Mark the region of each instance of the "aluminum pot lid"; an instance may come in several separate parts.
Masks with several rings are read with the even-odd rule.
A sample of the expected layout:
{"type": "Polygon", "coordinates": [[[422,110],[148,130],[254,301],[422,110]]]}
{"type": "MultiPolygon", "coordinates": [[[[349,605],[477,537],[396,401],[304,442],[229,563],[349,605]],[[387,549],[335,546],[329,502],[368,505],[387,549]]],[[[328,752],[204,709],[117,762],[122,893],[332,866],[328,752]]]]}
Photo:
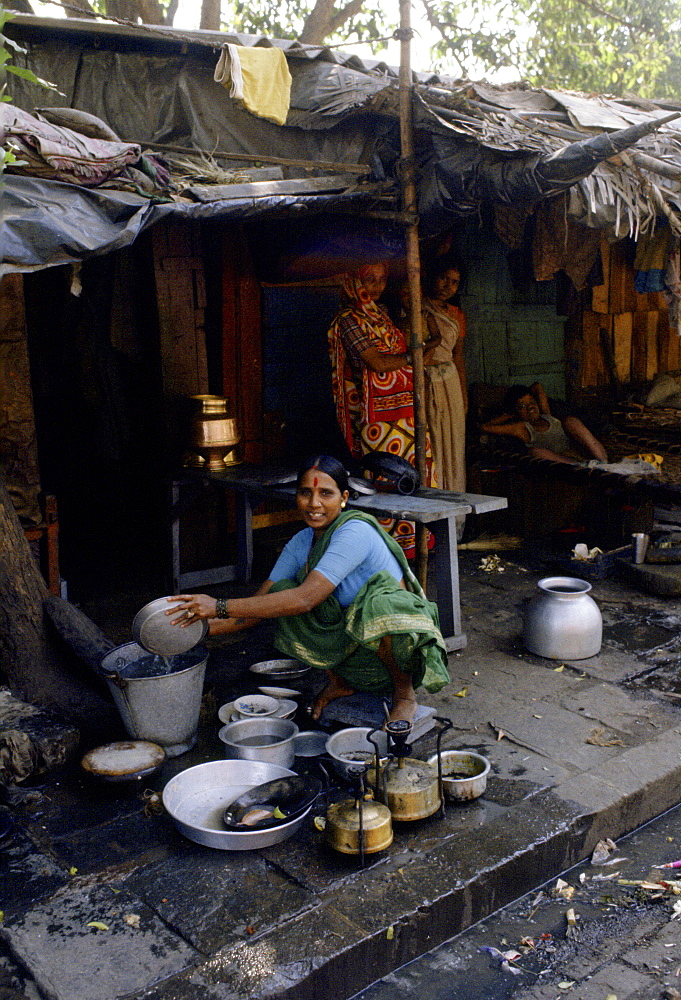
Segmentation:
{"type": "Polygon", "coordinates": [[[109,781],[119,781],[135,779],[148,775],[159,768],[166,758],[166,753],[162,747],[152,742],[139,740],[128,740],[115,742],[94,748],[84,755],[80,765],[89,773],[109,781]]]}
{"type": "Polygon", "coordinates": [[[132,626],[133,639],[150,652],[164,656],[178,655],[186,652],[204,640],[208,633],[208,624],[206,620],[198,619],[184,628],[171,623],[187,613],[183,611],[172,615],[165,615],[171,606],[165,597],[151,602],[143,607],[135,616],[132,626]]]}

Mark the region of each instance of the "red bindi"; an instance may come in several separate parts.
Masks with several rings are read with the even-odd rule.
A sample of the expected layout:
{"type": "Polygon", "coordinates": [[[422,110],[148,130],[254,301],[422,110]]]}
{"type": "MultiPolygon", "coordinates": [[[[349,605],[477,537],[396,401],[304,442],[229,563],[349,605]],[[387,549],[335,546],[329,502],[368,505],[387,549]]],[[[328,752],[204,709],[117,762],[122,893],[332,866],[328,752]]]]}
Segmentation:
{"type": "Polygon", "coordinates": [[[315,489],[318,485],[318,480],[316,476],[313,481],[313,486],[315,489]]]}

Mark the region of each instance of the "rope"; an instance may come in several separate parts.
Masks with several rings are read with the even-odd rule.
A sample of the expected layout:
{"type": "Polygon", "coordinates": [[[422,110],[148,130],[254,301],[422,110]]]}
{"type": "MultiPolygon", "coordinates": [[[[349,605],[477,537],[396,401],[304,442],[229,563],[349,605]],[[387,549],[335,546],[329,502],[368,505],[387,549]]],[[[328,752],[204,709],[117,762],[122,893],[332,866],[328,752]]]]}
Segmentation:
{"type": "MultiPolygon", "coordinates": [[[[68,2],[68,0],[45,0],[46,3],[51,3],[64,9],[76,12],[86,19],[108,21],[146,31],[148,34],[166,38],[171,38],[187,43],[186,34],[175,31],[171,28],[149,25],[126,18],[119,18],[110,14],[106,14],[68,2]]],[[[373,44],[395,40],[411,40],[417,32],[413,29],[405,29],[397,28],[392,34],[387,36],[362,40],[346,41],[339,43],[344,47],[362,44],[373,44]]],[[[191,42],[215,49],[219,47],[218,42],[192,38],[191,42]]],[[[322,45],[310,45],[311,48],[331,48],[331,46],[322,45]]]]}
{"type": "MultiPolygon", "coordinates": [[[[45,2],[79,13],[83,18],[95,21],[99,19],[145,31],[152,36],[174,39],[186,44],[188,40],[186,32],[175,31],[171,28],[150,25],[125,18],[119,18],[109,14],[105,14],[70,3],[65,0],[45,0],[45,2]]],[[[205,40],[198,38],[190,39],[194,43],[215,49],[220,47],[217,42],[205,40]]]]}

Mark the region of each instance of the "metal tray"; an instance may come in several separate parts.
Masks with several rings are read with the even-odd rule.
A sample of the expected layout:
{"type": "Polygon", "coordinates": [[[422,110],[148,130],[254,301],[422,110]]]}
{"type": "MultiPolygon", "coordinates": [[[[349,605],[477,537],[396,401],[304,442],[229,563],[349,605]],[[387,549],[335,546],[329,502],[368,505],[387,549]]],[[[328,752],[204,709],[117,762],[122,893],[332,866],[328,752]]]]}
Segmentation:
{"type": "Polygon", "coordinates": [[[217,760],[191,767],[172,778],[163,790],[163,803],[180,833],[196,843],[221,850],[253,850],[271,846],[288,838],[301,827],[312,806],[302,814],[290,822],[265,830],[232,831],[224,828],[223,819],[224,809],[240,795],[254,787],[277,778],[293,776],[294,772],[281,766],[262,761],[234,760],[217,760]]]}
{"type": "Polygon", "coordinates": [[[158,770],[166,759],[166,753],[161,746],[149,741],[118,741],[92,749],[83,756],[81,764],[84,770],[96,777],[112,782],[135,780],[149,775],[158,770]]]}
{"type": "Polygon", "coordinates": [[[302,677],[313,668],[295,659],[271,659],[273,660],[262,661],[251,665],[249,669],[261,679],[267,678],[277,681],[287,680],[302,677]]]}
{"type": "Polygon", "coordinates": [[[294,738],[294,749],[296,757],[314,757],[322,755],[326,752],[326,745],[328,738],[328,734],[318,730],[307,730],[298,733],[294,738]]]}
{"type": "Polygon", "coordinates": [[[186,652],[204,640],[208,633],[208,622],[203,619],[196,619],[192,624],[182,628],[171,623],[186,615],[186,611],[170,616],[165,613],[174,606],[163,596],[151,602],[138,611],[132,623],[132,633],[134,640],[150,652],[163,656],[171,656],[186,652]]]}

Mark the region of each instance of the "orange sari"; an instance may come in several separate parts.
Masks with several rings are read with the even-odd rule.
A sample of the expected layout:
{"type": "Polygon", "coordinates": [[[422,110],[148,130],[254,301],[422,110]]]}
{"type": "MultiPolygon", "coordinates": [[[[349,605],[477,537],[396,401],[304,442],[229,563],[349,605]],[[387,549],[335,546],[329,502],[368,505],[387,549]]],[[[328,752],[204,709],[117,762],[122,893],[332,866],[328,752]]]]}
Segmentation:
{"type": "MultiPolygon", "coordinates": [[[[413,403],[413,379],[411,365],[383,373],[373,371],[361,360],[360,353],[372,345],[384,354],[403,354],[408,350],[404,333],[392,322],[384,308],[370,299],[359,278],[346,274],[343,283],[343,290],[348,301],[335,317],[328,333],[332,370],[332,384],[338,421],[351,453],[357,459],[372,451],[383,451],[402,457],[415,464],[415,437],[413,403]]],[[[414,525],[409,521],[380,521],[400,544],[408,558],[414,555],[414,525]]],[[[435,486],[430,437],[426,435],[427,486],[435,486]]]]}

